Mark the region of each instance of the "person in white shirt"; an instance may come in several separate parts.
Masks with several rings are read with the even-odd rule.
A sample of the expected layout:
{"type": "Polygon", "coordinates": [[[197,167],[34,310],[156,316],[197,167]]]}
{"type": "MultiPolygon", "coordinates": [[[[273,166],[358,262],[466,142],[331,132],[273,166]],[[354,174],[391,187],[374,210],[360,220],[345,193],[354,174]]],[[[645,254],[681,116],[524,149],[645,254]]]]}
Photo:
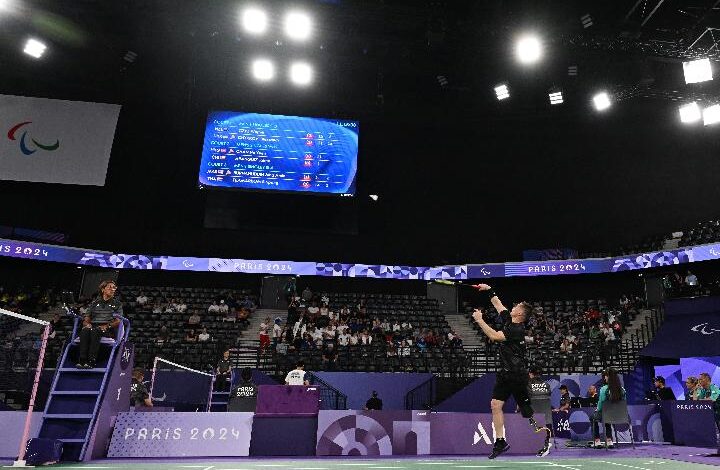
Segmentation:
{"type": "Polygon", "coordinates": [[[179,303],[174,304],[174,309],[175,307],[176,312],[183,313],[185,313],[187,309],[187,305],[186,304],[182,302],[177,302],[179,303]]]}
{"type": "Polygon", "coordinates": [[[286,385],[300,385],[309,386],[309,382],[306,378],[306,373],[304,370],[305,365],[303,361],[298,361],[296,364],[296,368],[288,373],[285,379],[286,385]]]}
{"type": "Polygon", "coordinates": [[[326,306],[328,305],[330,300],[328,294],[324,293],[326,294],[322,294],[321,300],[322,304],[326,306]]]}
{"type": "Polygon", "coordinates": [[[275,348],[280,341],[281,343],[283,333],[283,329],[281,325],[281,320],[280,318],[276,318],[273,328],[273,345],[275,348]]]}
{"type": "Polygon", "coordinates": [[[148,303],[148,298],[144,293],[140,293],[140,295],[136,298],[136,302],[140,305],[143,306],[148,303]]]}
{"type": "Polygon", "coordinates": [[[685,278],[685,283],[687,286],[694,287],[698,286],[698,280],[696,276],[691,272],[687,270],[687,274],[685,278]]]}
{"type": "Polygon", "coordinates": [[[397,320],[395,321],[393,325],[392,330],[393,332],[400,331],[401,327],[397,320]]]}
{"type": "MultiPolygon", "coordinates": [[[[152,310],[152,313],[162,313],[163,309],[162,310],[162,306],[158,305],[155,305],[152,310]]],[[[82,310],[81,308],[81,313],[83,313],[82,310]]]]}
{"type": "Polygon", "coordinates": [[[200,342],[204,342],[209,340],[210,338],[210,336],[206,328],[203,328],[201,332],[198,336],[198,341],[200,342]]]}
{"type": "Polygon", "coordinates": [[[188,322],[189,325],[198,325],[201,321],[201,319],[197,312],[193,312],[191,316],[189,317],[188,322]]]}
{"type": "Polygon", "coordinates": [[[401,328],[404,330],[412,330],[412,326],[410,322],[405,321],[401,324],[401,328]]]}
{"type": "Polygon", "coordinates": [[[350,341],[350,337],[351,336],[344,332],[338,336],[338,343],[342,346],[346,346],[348,345],[350,341]]]}
{"type": "Polygon", "coordinates": [[[601,330],[601,331],[605,336],[605,341],[608,342],[616,340],[615,335],[613,329],[607,324],[605,324],[601,330]]]}
{"type": "Polygon", "coordinates": [[[216,301],[212,301],[214,302],[208,307],[208,312],[211,313],[216,313],[220,312],[220,308],[217,302],[216,301]]]}
{"type": "Polygon", "coordinates": [[[380,326],[384,332],[386,332],[390,331],[391,327],[389,323],[386,319],[383,319],[380,325],[380,326]]]}
{"type": "Polygon", "coordinates": [[[229,309],[228,305],[227,304],[226,305],[224,300],[220,300],[220,304],[218,307],[218,312],[223,313],[227,313],[229,309]]]}
{"type": "Polygon", "coordinates": [[[304,337],[305,336],[306,328],[305,324],[303,323],[302,319],[300,319],[294,324],[293,329],[293,338],[294,338],[298,337],[298,333],[300,333],[300,337],[304,337]]]}
{"type": "Polygon", "coordinates": [[[359,339],[357,335],[357,333],[353,333],[350,337],[349,340],[349,344],[352,345],[356,345],[359,343],[359,339]]]}
{"type": "Polygon", "coordinates": [[[567,336],[566,334],[565,340],[566,338],[570,344],[571,342],[573,345],[576,341],[576,338],[574,334],[571,332],[569,332],[567,336]]]}
{"type": "Polygon", "coordinates": [[[360,339],[363,345],[367,345],[371,344],[373,339],[372,336],[368,335],[367,331],[363,331],[361,335],[360,339]]]}
{"type": "Polygon", "coordinates": [[[320,311],[319,307],[314,303],[309,307],[307,309],[308,313],[309,313],[314,316],[318,314],[320,311]]]}

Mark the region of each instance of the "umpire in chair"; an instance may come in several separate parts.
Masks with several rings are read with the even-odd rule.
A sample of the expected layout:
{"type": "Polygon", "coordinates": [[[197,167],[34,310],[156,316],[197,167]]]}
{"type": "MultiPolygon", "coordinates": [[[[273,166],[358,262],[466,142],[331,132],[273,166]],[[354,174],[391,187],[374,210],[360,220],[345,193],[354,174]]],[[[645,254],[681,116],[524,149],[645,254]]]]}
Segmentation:
{"type": "Polygon", "coordinates": [[[79,335],[78,360],[76,367],[82,369],[91,369],[95,367],[102,337],[115,339],[120,321],[118,317],[123,315],[121,302],[114,297],[117,289],[116,283],[111,280],[105,280],[99,284],[99,295],[88,305],[88,310],[83,319],[82,327],[79,335]]]}

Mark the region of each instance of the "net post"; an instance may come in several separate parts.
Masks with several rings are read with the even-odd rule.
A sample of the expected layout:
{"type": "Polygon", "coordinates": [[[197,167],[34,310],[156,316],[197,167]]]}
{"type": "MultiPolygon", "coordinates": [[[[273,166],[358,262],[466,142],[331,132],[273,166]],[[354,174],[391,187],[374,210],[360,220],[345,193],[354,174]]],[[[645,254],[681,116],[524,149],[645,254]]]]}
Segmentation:
{"type": "Polygon", "coordinates": [[[209,413],[211,411],[212,401],[212,397],[215,383],[216,379],[216,375],[214,373],[211,377],[209,394],[208,403],[206,411],[209,413]]]}
{"type": "Polygon", "coordinates": [[[157,355],[154,359],[152,372],[151,377],[150,391],[149,392],[149,393],[152,400],[153,394],[153,390],[155,379],[157,367],[158,360],[158,356],[157,355]]]}
{"type": "Polygon", "coordinates": [[[30,397],[29,404],[24,427],[23,435],[20,442],[20,447],[17,460],[15,461],[14,466],[19,467],[25,466],[25,457],[27,441],[30,433],[31,420],[38,388],[44,361],[44,357],[47,343],[50,332],[50,324],[46,323],[43,331],[41,344],[37,366],[32,389],[30,397]]]}

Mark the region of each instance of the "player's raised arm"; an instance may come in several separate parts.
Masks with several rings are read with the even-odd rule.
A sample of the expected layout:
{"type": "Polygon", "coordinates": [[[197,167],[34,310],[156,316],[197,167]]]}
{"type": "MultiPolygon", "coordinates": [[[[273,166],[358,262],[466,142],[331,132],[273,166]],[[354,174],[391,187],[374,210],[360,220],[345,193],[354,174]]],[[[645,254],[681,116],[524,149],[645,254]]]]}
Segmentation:
{"type": "Polygon", "coordinates": [[[500,299],[492,289],[492,287],[486,284],[479,284],[471,286],[481,291],[490,291],[486,293],[488,293],[491,302],[494,307],[498,313],[502,313],[504,311],[508,310],[502,303],[500,299]]]}

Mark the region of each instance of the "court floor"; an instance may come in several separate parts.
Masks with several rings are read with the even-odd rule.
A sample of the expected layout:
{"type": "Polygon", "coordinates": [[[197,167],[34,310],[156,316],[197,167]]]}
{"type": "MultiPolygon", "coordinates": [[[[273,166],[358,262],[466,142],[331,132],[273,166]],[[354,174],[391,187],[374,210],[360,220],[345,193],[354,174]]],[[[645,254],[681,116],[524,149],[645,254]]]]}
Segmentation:
{"type": "Polygon", "coordinates": [[[693,463],[667,459],[631,458],[535,459],[500,459],[491,461],[486,458],[442,458],[438,459],[414,458],[394,459],[390,458],[376,459],[355,458],[342,460],[324,458],[320,459],[299,459],[295,460],[265,459],[261,460],[249,459],[239,459],[234,461],[200,462],[176,461],[137,461],[76,463],[71,463],[54,466],[54,468],[86,470],[96,469],[119,470],[135,470],[139,469],[158,470],[308,470],[392,469],[407,470],[456,469],[503,469],[512,470],[542,468],[565,470],[682,470],[709,468],[720,463],[720,459],[708,459],[707,464],[693,463]]]}

